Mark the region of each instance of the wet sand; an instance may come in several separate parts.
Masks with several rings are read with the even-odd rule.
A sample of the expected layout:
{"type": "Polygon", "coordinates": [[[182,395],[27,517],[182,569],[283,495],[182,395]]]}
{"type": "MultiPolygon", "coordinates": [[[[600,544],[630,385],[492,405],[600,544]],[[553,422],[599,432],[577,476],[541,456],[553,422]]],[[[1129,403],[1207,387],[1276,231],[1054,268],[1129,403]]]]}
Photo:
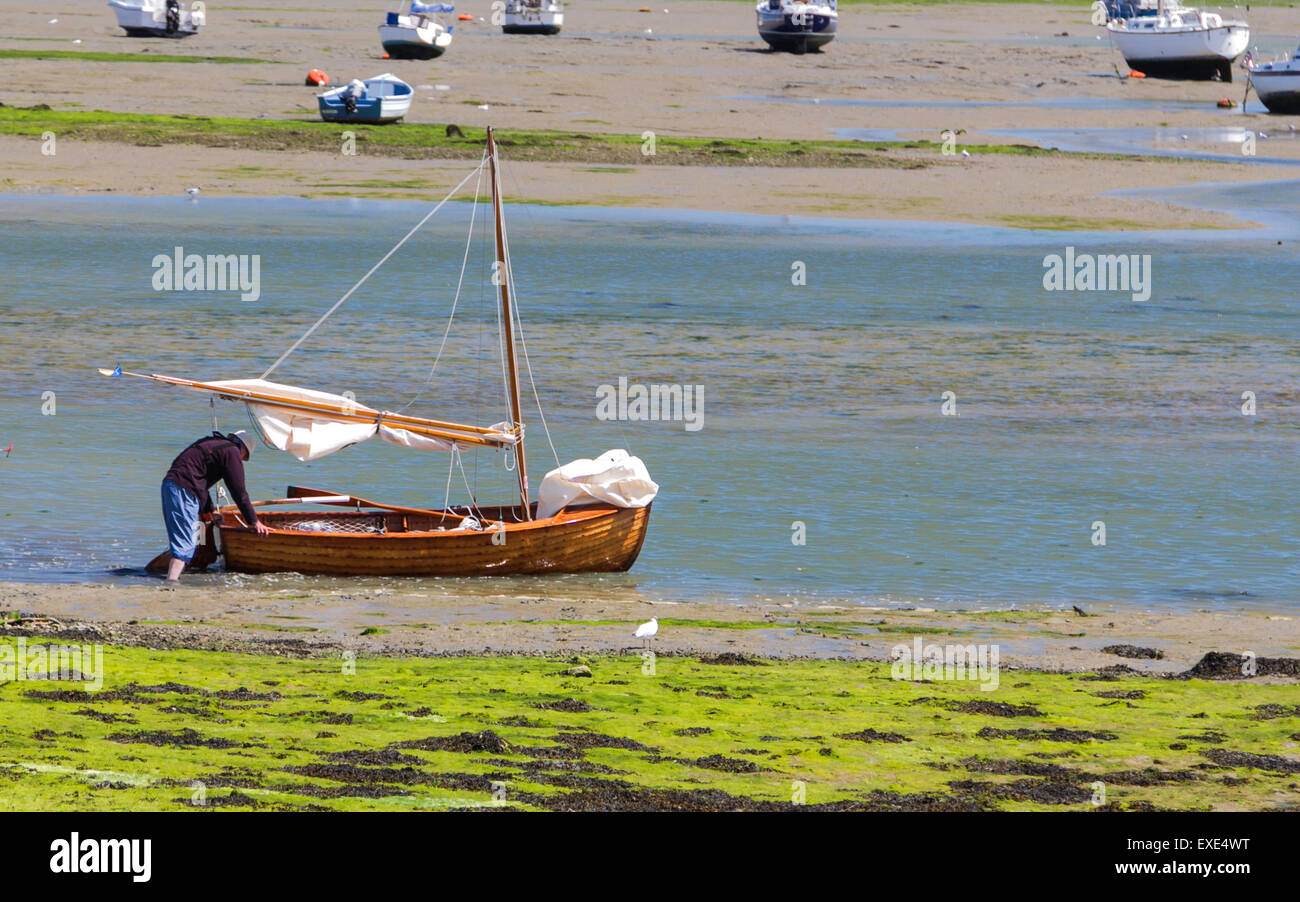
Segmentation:
{"type": "MultiPolygon", "coordinates": [[[[689,2],[644,14],[608,0],[575,6],[560,37],[534,39],[505,36],[480,21],[459,23],[448,54],[429,62],[383,61],[374,25],[379,15],[336,0],[314,7],[246,7],[212,10],[203,33],[180,42],[121,37],[107,7],[52,15],[6,0],[0,6],[0,50],[63,50],[245,57],[265,62],[229,64],[0,59],[0,102],[69,109],[315,120],[314,89],[301,85],[307,68],[323,67],[336,81],[391,70],[418,88],[410,121],[641,135],[830,139],[840,129],[897,129],[903,138],[936,141],[944,129],[963,129],[962,143],[1031,143],[988,134],[992,128],[1167,128],[1177,130],[1241,127],[1274,131],[1278,140],[1260,142],[1259,156],[1300,158],[1300,145],[1286,125],[1300,119],[1219,111],[1218,98],[1240,100],[1245,84],[1113,78],[1123,62],[1081,8],[983,4],[933,8],[845,7],[839,38],[821,54],[769,54],[754,33],[752,8],[744,2],[689,2]],[[922,105],[859,106],[868,100],[922,105]],[[1104,108],[1079,106],[1090,97],[1104,108]]],[[[1207,228],[1239,225],[1231,216],[1109,194],[1123,189],[1297,177],[1296,169],[1270,165],[990,155],[944,156],[928,146],[904,154],[901,168],[834,170],[638,166],[615,169],[551,163],[515,163],[513,194],[538,201],[840,217],[1098,228],[1207,228]]],[[[0,137],[5,190],[177,194],[195,184],[210,195],[438,197],[464,165],[229,147],[139,147],[68,141],[48,158],[31,137],[0,137]],[[416,172],[422,184],[405,186],[416,172]]],[[[1255,9],[1249,15],[1256,34],[1287,34],[1296,27],[1294,10],[1255,9]]],[[[1230,146],[1191,143],[1186,148],[1230,152],[1230,146]]]]}
{"type": "Polygon", "coordinates": [[[342,648],[373,655],[549,654],[608,654],[637,650],[643,644],[632,636],[635,625],[653,616],[665,621],[652,646],[657,654],[688,655],[731,653],[776,658],[890,660],[892,648],[920,636],[926,644],[997,645],[1003,666],[1055,671],[1083,671],[1121,664],[1152,675],[1184,673],[1209,652],[1252,653],[1259,657],[1295,657],[1300,651],[1300,618],[1270,612],[1142,612],[1096,609],[1085,613],[1029,607],[1015,611],[938,611],[922,608],[899,610],[845,603],[806,605],[764,602],[747,604],[650,602],[626,591],[598,601],[527,595],[458,594],[367,588],[314,591],[301,588],[182,586],[172,591],[157,585],[48,585],[0,583],[0,610],[23,613],[41,634],[83,636],[117,644],[257,651],[298,655],[337,655],[342,648]],[[1162,658],[1134,658],[1101,651],[1117,644],[1160,650],[1162,658]]]}

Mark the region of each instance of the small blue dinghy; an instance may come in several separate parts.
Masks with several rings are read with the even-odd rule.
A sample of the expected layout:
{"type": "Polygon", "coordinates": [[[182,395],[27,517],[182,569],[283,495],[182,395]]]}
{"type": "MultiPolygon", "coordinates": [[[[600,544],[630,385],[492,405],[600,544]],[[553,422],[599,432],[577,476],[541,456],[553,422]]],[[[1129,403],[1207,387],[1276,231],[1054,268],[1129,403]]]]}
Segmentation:
{"type": "Polygon", "coordinates": [[[320,115],[323,121],[370,123],[386,123],[399,121],[409,110],[413,96],[412,87],[390,72],[364,81],[355,79],[348,84],[317,95],[320,115]]]}

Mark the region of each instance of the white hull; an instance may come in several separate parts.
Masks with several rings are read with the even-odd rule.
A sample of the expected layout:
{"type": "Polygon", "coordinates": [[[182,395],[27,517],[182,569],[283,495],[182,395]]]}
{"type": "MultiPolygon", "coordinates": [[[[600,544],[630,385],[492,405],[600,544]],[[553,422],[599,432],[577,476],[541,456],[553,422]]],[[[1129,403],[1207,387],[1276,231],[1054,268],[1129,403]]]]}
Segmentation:
{"type": "Polygon", "coordinates": [[[505,34],[558,34],[563,25],[564,13],[558,5],[547,8],[541,8],[525,6],[518,8],[508,5],[503,16],[502,29],[505,34]]]}
{"type": "Polygon", "coordinates": [[[195,34],[204,23],[205,16],[203,10],[193,11],[177,6],[174,19],[169,22],[166,4],[157,0],[142,2],[130,2],[126,0],[111,0],[108,5],[114,10],[118,26],[125,30],[128,36],[171,37],[183,37],[195,34]]]}
{"type": "Polygon", "coordinates": [[[1300,114],[1300,67],[1294,68],[1279,67],[1275,69],[1269,68],[1256,68],[1250,73],[1251,82],[1262,103],[1273,113],[1300,114]]]}
{"type": "Polygon", "coordinates": [[[833,40],[837,32],[838,16],[834,5],[824,3],[781,2],[777,0],[764,0],[756,6],[757,29],[760,37],[774,50],[784,50],[800,53],[818,49],[833,40]]]}
{"type": "Polygon", "coordinates": [[[397,24],[386,24],[379,26],[380,39],[386,52],[393,58],[431,59],[443,54],[452,41],[452,35],[439,24],[430,20],[413,20],[409,17],[403,16],[398,18],[397,24]]]}
{"type": "Polygon", "coordinates": [[[1130,66],[1151,75],[1167,75],[1175,77],[1210,77],[1217,74],[1226,81],[1231,79],[1230,64],[1244,53],[1249,43],[1249,27],[1243,22],[1223,22],[1217,15],[1200,14],[1188,9],[1183,16],[1150,16],[1108,22],[1107,28],[1115,46],[1130,66]]]}

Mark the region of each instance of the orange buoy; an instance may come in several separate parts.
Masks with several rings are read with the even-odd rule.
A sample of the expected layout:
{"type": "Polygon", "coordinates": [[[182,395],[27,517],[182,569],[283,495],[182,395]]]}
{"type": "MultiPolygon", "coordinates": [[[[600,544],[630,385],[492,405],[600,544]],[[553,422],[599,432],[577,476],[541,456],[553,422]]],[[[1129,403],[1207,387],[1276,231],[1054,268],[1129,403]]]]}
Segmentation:
{"type": "Polygon", "coordinates": [[[643,7],[638,9],[638,12],[644,13],[648,13],[652,11],[650,10],[652,9],[643,7]]]}
{"type": "Polygon", "coordinates": [[[308,72],[304,83],[309,86],[319,86],[329,84],[329,77],[323,70],[317,69],[313,69],[308,72]]]}
{"type": "Polygon", "coordinates": [[[1217,108],[1229,109],[1234,108],[1238,105],[1236,102],[1228,98],[1222,98],[1217,101],[1217,108]]]}
{"type": "Polygon", "coordinates": [[[463,21],[473,21],[474,16],[466,14],[458,14],[458,20],[463,21]]]}
{"type": "Polygon", "coordinates": [[[390,59],[390,54],[386,53],[384,54],[383,54],[381,58],[384,59],[390,59]]]}
{"type": "Polygon", "coordinates": [[[1136,70],[1131,70],[1126,77],[1135,78],[1144,78],[1146,77],[1145,73],[1140,72],[1136,70]]]}

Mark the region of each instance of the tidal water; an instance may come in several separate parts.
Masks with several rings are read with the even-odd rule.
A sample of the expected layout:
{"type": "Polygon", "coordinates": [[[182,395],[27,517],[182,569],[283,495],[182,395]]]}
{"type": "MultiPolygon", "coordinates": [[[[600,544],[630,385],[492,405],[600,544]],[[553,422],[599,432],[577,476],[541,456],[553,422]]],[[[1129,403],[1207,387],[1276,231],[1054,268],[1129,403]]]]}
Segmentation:
{"type": "MultiPolygon", "coordinates": [[[[1266,226],[1225,232],[1099,233],[588,208],[507,207],[520,308],[536,389],[561,461],[622,447],[642,457],[662,487],[642,556],[630,574],[529,580],[421,581],[474,592],[600,593],[633,590],[652,598],[745,601],[758,598],[948,607],[1074,604],[1148,608],[1295,609],[1300,572],[1296,509],[1300,420],[1299,182],[1200,189],[1193,201],[1259,217],[1266,226]],[[1140,303],[1123,291],[1045,291],[1043,259],[1070,246],[1078,253],[1151,255],[1151,299],[1140,303]],[[605,422],[596,417],[597,390],[620,379],[701,387],[704,428],[690,432],[682,422],[605,422]]],[[[138,569],[164,547],[157,486],[172,456],[212,425],[207,396],[94,372],[100,366],[205,379],[256,377],[429,209],[407,202],[283,199],[68,197],[0,196],[0,448],[14,446],[0,461],[0,580],[67,582],[143,581],[138,569]],[[235,292],[154,291],[152,259],[180,245],[187,253],[260,254],[261,298],[243,303],[235,292]]],[[[475,240],[446,348],[430,379],[464,256],[470,204],[449,204],[271,376],[280,381],[354,395],[371,406],[488,425],[505,418],[489,244],[475,240]]],[[[466,454],[463,477],[443,455],[409,452],[372,440],[307,465],[263,447],[248,466],[253,497],[279,498],[289,482],[422,507],[468,498],[509,500],[512,477],[499,453],[466,454]]],[[[534,486],[555,462],[526,381],[529,466],[534,486]]],[[[303,577],[215,574],[199,580],[281,585],[303,577]]],[[[247,426],[241,407],[220,401],[215,412],[223,431],[247,426]]]]}

